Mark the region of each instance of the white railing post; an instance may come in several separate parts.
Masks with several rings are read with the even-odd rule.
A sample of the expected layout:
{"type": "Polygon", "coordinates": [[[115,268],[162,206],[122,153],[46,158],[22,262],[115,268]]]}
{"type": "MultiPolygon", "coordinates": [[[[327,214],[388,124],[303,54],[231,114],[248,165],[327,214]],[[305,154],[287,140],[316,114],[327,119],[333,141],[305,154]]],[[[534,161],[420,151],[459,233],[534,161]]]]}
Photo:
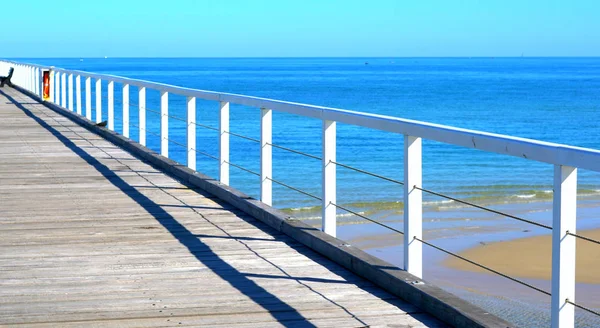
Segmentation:
{"type": "Polygon", "coordinates": [[[29,90],[29,70],[27,65],[23,65],[23,81],[24,87],[28,92],[29,90]]]}
{"type": "Polygon", "coordinates": [[[28,92],[29,90],[29,70],[27,65],[24,65],[23,68],[23,73],[24,87],[28,92]]]}
{"type": "Polygon", "coordinates": [[[98,123],[102,122],[102,102],[101,83],[101,79],[96,79],[96,123],[98,123]]]}
{"type": "Polygon", "coordinates": [[[62,73],[61,76],[61,102],[60,106],[66,108],[67,108],[67,88],[66,77],[66,73],[62,73]]]}
{"type": "Polygon", "coordinates": [[[160,91],[160,100],[161,104],[160,109],[161,114],[160,123],[160,131],[161,144],[160,151],[162,156],[168,157],[169,151],[168,128],[168,92],[160,91]]]}
{"type": "Polygon", "coordinates": [[[139,87],[138,92],[139,119],[139,143],[144,146],[146,145],[146,110],[145,106],[146,102],[146,87],[139,87]]]}
{"type": "Polygon", "coordinates": [[[77,114],[81,115],[82,113],[82,106],[81,87],[81,76],[79,75],[77,75],[75,79],[75,85],[76,85],[75,89],[76,97],[76,110],[77,114]]]}
{"type": "Polygon", "coordinates": [[[40,69],[36,67],[35,72],[35,93],[41,98],[43,98],[42,91],[41,81],[42,81],[41,75],[42,73],[40,69]]]}
{"type": "Polygon", "coordinates": [[[107,91],[108,95],[107,105],[108,119],[108,124],[107,126],[109,130],[113,131],[114,129],[114,82],[112,81],[108,81],[107,91]]]}
{"type": "Polygon", "coordinates": [[[197,169],[196,162],[196,101],[196,97],[187,97],[187,165],[190,169],[195,170],[197,169]]]}
{"type": "Polygon", "coordinates": [[[36,95],[38,94],[37,81],[37,69],[36,67],[32,67],[30,68],[31,72],[31,84],[32,82],[31,89],[32,93],[36,94],[36,95]]]}
{"type": "Polygon", "coordinates": [[[92,104],[91,95],[91,78],[86,76],[85,80],[86,102],[85,115],[87,119],[91,121],[92,119],[92,109],[91,102],[92,104]]]}
{"type": "Polygon", "coordinates": [[[32,76],[32,92],[37,95],[39,94],[38,81],[39,83],[38,74],[38,69],[37,67],[33,67],[31,68],[32,76]]]}
{"type": "Polygon", "coordinates": [[[261,108],[261,136],[260,140],[261,144],[260,159],[260,200],[267,205],[272,205],[272,181],[270,180],[272,177],[272,145],[271,147],[272,139],[272,109],[261,108]]]}
{"type": "Polygon", "coordinates": [[[69,73],[68,78],[68,109],[71,111],[75,110],[74,109],[74,96],[73,94],[74,90],[73,85],[73,74],[71,73],[69,73]]]}
{"type": "Polygon", "coordinates": [[[220,102],[219,121],[219,181],[225,185],[229,185],[229,145],[229,134],[227,133],[229,130],[229,102],[220,102]]]}
{"type": "Polygon", "coordinates": [[[60,80],[60,72],[55,72],[55,82],[54,86],[55,86],[54,103],[59,106],[60,106],[60,87],[61,89],[60,80]]]}
{"type": "Polygon", "coordinates": [[[27,67],[27,90],[31,92],[32,92],[33,88],[32,89],[33,83],[33,76],[32,67],[28,66],[27,67]]]}
{"type": "Polygon", "coordinates": [[[37,95],[38,95],[39,91],[38,86],[38,68],[34,67],[31,68],[32,78],[32,92],[37,95]]]}
{"type": "Polygon", "coordinates": [[[553,328],[570,328],[575,326],[575,307],[565,301],[575,302],[575,286],[576,242],[575,237],[567,234],[567,232],[576,234],[577,180],[577,168],[567,166],[555,165],[554,174],[553,213],[552,242],[552,278],[551,301],[551,323],[553,328]]]}
{"type": "Polygon", "coordinates": [[[52,103],[54,103],[55,90],[56,87],[55,82],[55,71],[51,69],[49,75],[49,101],[52,103]]]}
{"type": "Polygon", "coordinates": [[[422,187],[422,138],[405,135],[404,138],[404,242],[404,269],[415,276],[422,278],[422,243],[414,238],[422,239],[422,191],[414,187],[422,187]]]}
{"type": "Polygon", "coordinates": [[[125,83],[122,87],[122,106],[123,106],[122,110],[123,132],[123,136],[129,138],[129,128],[130,122],[129,105],[129,84],[125,83]]]}
{"type": "Polygon", "coordinates": [[[336,164],[332,163],[336,161],[336,129],[337,123],[334,121],[323,120],[322,137],[322,231],[334,237],[336,236],[336,221],[337,209],[334,204],[337,202],[336,195],[336,164]]]}

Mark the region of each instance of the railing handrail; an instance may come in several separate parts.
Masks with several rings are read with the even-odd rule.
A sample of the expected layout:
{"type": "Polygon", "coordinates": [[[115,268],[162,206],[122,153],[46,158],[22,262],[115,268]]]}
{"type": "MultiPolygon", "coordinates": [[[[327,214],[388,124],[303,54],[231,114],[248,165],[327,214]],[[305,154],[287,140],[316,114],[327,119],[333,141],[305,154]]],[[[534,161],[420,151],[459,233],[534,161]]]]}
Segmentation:
{"type": "Polygon", "coordinates": [[[204,100],[226,102],[260,108],[264,108],[317,119],[333,121],[384,131],[413,136],[448,144],[527,159],[552,164],[570,166],[600,172],[600,150],[530,139],[461,128],[450,126],[384,115],[306,104],[259,97],[195,89],[137,79],[128,78],[107,74],[100,74],[41,65],[4,60],[16,64],[23,64],[42,69],[51,69],[57,72],[79,75],[92,78],[117,82],[161,91],[189,97],[196,97],[204,100]]]}

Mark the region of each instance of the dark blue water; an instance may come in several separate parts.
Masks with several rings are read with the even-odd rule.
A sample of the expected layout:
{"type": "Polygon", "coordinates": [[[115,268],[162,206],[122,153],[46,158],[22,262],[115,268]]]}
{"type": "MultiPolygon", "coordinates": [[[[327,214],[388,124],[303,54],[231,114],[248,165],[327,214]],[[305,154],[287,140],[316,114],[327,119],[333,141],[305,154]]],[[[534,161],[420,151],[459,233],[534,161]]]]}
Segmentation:
{"type": "MultiPolygon", "coordinates": [[[[600,58],[368,58],[128,59],[109,58],[102,59],[20,59],[23,61],[160,82],[193,88],[257,96],[409,118],[454,126],[591,148],[600,149],[600,58]]],[[[424,141],[424,187],[481,202],[496,202],[549,199],[553,174],[551,165],[424,141]]],[[[403,137],[399,135],[339,124],[338,129],[338,161],[402,181],[403,137]]],[[[338,202],[357,207],[395,207],[402,198],[402,187],[339,167],[338,172],[338,202]]],[[[320,156],[321,146],[321,121],[274,112],[274,143],[320,156]]],[[[281,150],[274,149],[274,178],[318,196],[321,194],[319,161],[281,150]]],[[[255,138],[259,136],[260,109],[231,105],[231,131],[255,138]]],[[[231,136],[231,161],[254,171],[259,172],[259,148],[256,143],[231,136]]],[[[319,205],[318,201],[280,186],[274,186],[274,204],[281,208],[295,208],[319,205]]],[[[231,167],[231,184],[254,196],[258,196],[258,177],[231,167]]],[[[198,123],[217,127],[218,103],[198,100],[198,123]]],[[[217,132],[198,127],[198,150],[217,156],[217,132]]],[[[586,195],[600,192],[600,174],[582,171],[580,175],[580,193],[586,195]]],[[[170,119],[170,137],[177,142],[185,143],[185,122],[170,119]]],[[[170,95],[169,106],[171,115],[185,118],[184,97],[170,95]]],[[[217,177],[217,162],[198,154],[198,170],[217,177]]],[[[169,156],[185,164],[185,149],[172,143],[169,156]]],[[[148,108],[159,112],[158,91],[148,91],[148,108]]],[[[148,129],[159,133],[158,113],[148,112],[148,129]]],[[[159,138],[149,133],[148,146],[159,151],[159,138]]],[[[137,103],[137,88],[130,88],[131,103],[137,103]]],[[[132,106],[132,123],[137,124],[137,110],[132,106]]],[[[120,105],[117,101],[115,117],[121,118],[120,105]]],[[[138,140],[137,129],[132,126],[132,138],[138,140]]],[[[434,197],[426,197],[427,202],[443,201],[434,197]]],[[[116,85],[116,99],[120,99],[120,86],[116,85]]],[[[116,129],[121,132],[121,120],[116,120],[116,129]]],[[[102,89],[106,106],[106,82],[102,89]]]]}

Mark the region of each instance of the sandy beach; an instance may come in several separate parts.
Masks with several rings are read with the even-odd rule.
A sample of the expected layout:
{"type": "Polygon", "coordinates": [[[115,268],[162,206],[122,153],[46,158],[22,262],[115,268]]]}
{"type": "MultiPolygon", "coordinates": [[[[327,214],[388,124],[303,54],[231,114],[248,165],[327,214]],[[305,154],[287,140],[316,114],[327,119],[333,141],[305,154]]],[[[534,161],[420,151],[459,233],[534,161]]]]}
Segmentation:
{"type": "MultiPolygon", "coordinates": [[[[534,237],[491,243],[472,248],[460,253],[460,255],[509,275],[523,278],[546,279],[551,279],[551,235],[543,235],[534,237]]],[[[577,240],[576,273],[576,281],[579,283],[600,284],[600,245],[583,240],[577,240]]],[[[443,264],[455,269],[477,272],[488,272],[457,258],[448,258],[443,264]]],[[[594,239],[600,240],[600,229],[595,230],[579,231],[578,234],[594,239]]]]}

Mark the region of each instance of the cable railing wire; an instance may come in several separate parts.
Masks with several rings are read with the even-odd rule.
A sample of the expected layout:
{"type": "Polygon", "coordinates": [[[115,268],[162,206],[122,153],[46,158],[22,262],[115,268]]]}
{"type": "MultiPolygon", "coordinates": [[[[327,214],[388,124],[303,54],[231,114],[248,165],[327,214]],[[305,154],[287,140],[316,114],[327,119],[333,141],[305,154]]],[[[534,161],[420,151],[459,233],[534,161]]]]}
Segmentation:
{"type": "Polygon", "coordinates": [[[402,185],[404,185],[404,182],[386,177],[375,173],[370,172],[360,169],[344,164],[334,161],[330,161],[330,162],[342,167],[356,171],[365,174],[382,179],[391,182],[402,185]]]}
{"type": "MultiPolygon", "coordinates": [[[[531,224],[547,229],[552,230],[551,226],[546,225],[519,217],[510,214],[495,210],[476,204],[420,187],[414,186],[417,189],[427,193],[451,200],[483,210],[517,220],[523,222],[531,224]]],[[[397,184],[404,185],[404,182],[390,178],[345,164],[334,161],[330,161],[330,162],[342,167],[375,177],[379,178],[386,181],[392,182],[397,184]]],[[[322,160],[322,158],[317,156],[299,151],[286,147],[271,143],[267,143],[273,147],[284,150],[318,160],[322,160]]],[[[260,143],[260,140],[229,131],[224,131],[227,133],[234,136],[255,142],[260,143]]],[[[570,234],[576,237],[598,244],[600,244],[598,241],[574,234],[570,234]]],[[[199,126],[215,130],[219,129],[196,123],[193,123],[199,126]]],[[[160,112],[148,109],[147,110],[160,114],[160,112]]],[[[286,187],[293,188],[293,187],[285,185],[286,187]]],[[[174,116],[166,115],[172,118],[174,116]]],[[[255,174],[257,173],[253,172],[251,173],[255,174]]]]}
{"type": "Polygon", "coordinates": [[[236,164],[232,163],[228,161],[226,161],[224,162],[232,166],[244,171],[260,177],[260,173],[258,173],[248,169],[236,164]]]}
{"type": "Polygon", "coordinates": [[[299,151],[286,147],[271,143],[266,143],[273,147],[284,150],[294,153],[298,154],[311,158],[319,160],[322,160],[322,158],[317,156],[299,151]]]}
{"type": "Polygon", "coordinates": [[[330,204],[336,207],[362,218],[376,224],[403,235],[404,233],[401,231],[389,226],[365,216],[358,213],[349,209],[331,202],[330,203],[330,204]]]}
{"type": "Polygon", "coordinates": [[[195,150],[197,154],[200,154],[215,160],[219,161],[220,159],[217,157],[205,152],[193,149],[195,150]]]}
{"type": "Polygon", "coordinates": [[[261,141],[257,139],[249,137],[239,134],[229,131],[225,131],[225,133],[238,137],[244,139],[255,142],[260,143],[261,141]]]}
{"type": "Polygon", "coordinates": [[[168,138],[166,138],[167,142],[168,140],[169,142],[184,148],[187,149],[187,145],[181,143],[168,138]]]}
{"type": "Polygon", "coordinates": [[[217,128],[202,124],[195,122],[193,124],[200,127],[205,128],[210,130],[219,131],[219,129],[217,128]]]}
{"type": "MultiPolygon", "coordinates": [[[[415,186],[413,187],[427,193],[451,200],[480,209],[503,216],[551,230],[552,226],[545,225],[540,223],[515,216],[510,214],[495,210],[476,204],[430,190],[415,186]]],[[[352,166],[334,161],[330,161],[330,162],[342,167],[385,180],[391,182],[402,185],[404,185],[404,182],[386,177],[375,173],[353,167],[352,166]]],[[[322,158],[317,156],[299,151],[286,147],[271,143],[267,143],[273,147],[322,161],[322,158]]],[[[251,141],[260,143],[260,140],[235,133],[230,131],[226,131],[228,134],[251,141]]],[[[600,242],[579,235],[571,234],[574,236],[595,243],[600,244],[600,242]]],[[[160,112],[148,109],[147,110],[160,114],[160,112]]],[[[213,128],[215,130],[219,129],[213,128]]]]}
{"type": "MultiPolygon", "coordinates": [[[[195,151],[197,153],[215,160],[219,160],[219,158],[208,153],[192,148],[191,150],[195,151]]],[[[130,125],[141,129],[153,135],[160,137],[160,134],[152,132],[152,131],[145,128],[141,128],[140,126],[130,122],[130,125]]],[[[176,141],[167,138],[168,141],[175,144],[185,148],[187,148],[187,145],[185,145],[176,141]]],[[[120,118],[115,117],[115,121],[116,120],[123,122],[120,118]]]]}
{"type": "Polygon", "coordinates": [[[267,179],[268,179],[275,183],[288,188],[315,199],[322,201],[322,198],[319,197],[309,193],[297,188],[291,186],[287,184],[277,180],[267,177],[267,179]]]}
{"type": "Polygon", "coordinates": [[[435,245],[414,236],[413,239],[420,241],[420,242],[447,254],[460,259],[478,267],[488,271],[496,274],[512,281],[535,290],[546,295],[551,296],[551,293],[520,280],[512,277],[493,269],[473,261],[435,245]]]}
{"type": "Polygon", "coordinates": [[[587,237],[580,235],[572,233],[568,231],[566,231],[566,234],[570,235],[583,240],[600,245],[600,241],[587,237]]]}
{"type": "Polygon", "coordinates": [[[565,302],[571,304],[577,308],[581,309],[597,316],[600,316],[600,312],[594,310],[586,307],[582,305],[581,305],[574,302],[569,301],[571,300],[566,299],[565,302]]]}
{"type": "Polygon", "coordinates": [[[551,226],[546,225],[533,221],[521,218],[510,214],[495,210],[479,205],[466,201],[456,198],[432,191],[427,189],[416,186],[414,188],[430,194],[434,195],[451,200],[480,209],[510,218],[527,223],[541,227],[547,229],[552,230],[551,226]]]}

